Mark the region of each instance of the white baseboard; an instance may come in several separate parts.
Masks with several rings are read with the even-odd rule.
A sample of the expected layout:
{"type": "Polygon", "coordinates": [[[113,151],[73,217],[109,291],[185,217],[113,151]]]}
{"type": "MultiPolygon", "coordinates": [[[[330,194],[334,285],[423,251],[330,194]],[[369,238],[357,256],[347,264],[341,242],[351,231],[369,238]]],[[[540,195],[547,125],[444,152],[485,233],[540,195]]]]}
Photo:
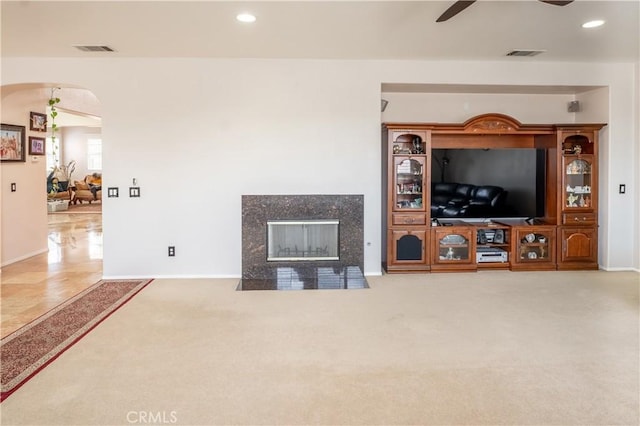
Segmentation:
{"type": "Polygon", "coordinates": [[[239,279],[242,278],[238,275],[156,275],[152,277],[150,276],[126,275],[103,275],[102,279],[105,280],[114,279],[112,280],[135,279],[239,279]]]}
{"type": "Polygon", "coordinates": [[[640,270],[637,269],[632,267],[615,267],[605,268],[601,266],[600,265],[600,269],[609,272],[636,272],[640,272],[640,270]]]}
{"type": "Polygon", "coordinates": [[[0,267],[4,267],[17,262],[48,252],[48,248],[47,248],[34,252],[26,254],[17,258],[6,261],[1,264],[0,263],[0,267]]]}

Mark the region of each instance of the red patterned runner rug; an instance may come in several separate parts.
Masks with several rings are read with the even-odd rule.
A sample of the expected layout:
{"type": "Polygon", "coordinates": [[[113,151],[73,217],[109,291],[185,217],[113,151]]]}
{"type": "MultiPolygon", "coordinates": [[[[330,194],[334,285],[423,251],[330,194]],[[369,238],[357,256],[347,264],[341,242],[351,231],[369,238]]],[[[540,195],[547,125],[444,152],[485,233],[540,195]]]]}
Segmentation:
{"type": "Polygon", "coordinates": [[[2,339],[0,343],[1,402],[28,380],[54,360],[75,343],[149,284],[153,280],[102,280],[28,324],[2,339]]]}

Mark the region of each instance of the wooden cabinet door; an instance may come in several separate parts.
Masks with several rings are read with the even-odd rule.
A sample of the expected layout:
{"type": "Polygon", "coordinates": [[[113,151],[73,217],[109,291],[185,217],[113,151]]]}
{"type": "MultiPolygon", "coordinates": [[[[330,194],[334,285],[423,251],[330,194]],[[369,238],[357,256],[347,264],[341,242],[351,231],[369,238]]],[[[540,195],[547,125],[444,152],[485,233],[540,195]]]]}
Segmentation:
{"type": "Polygon", "coordinates": [[[389,232],[388,270],[412,270],[421,271],[428,270],[428,262],[427,251],[428,243],[426,230],[392,229],[389,232]]]}
{"type": "Polygon", "coordinates": [[[572,264],[581,268],[585,266],[585,264],[589,264],[593,267],[597,268],[597,228],[566,228],[561,228],[561,245],[560,249],[561,253],[561,266],[571,268],[572,264]]]}
{"type": "Polygon", "coordinates": [[[425,200],[429,201],[426,183],[426,171],[425,166],[426,160],[426,156],[395,156],[393,163],[393,176],[392,199],[394,211],[411,212],[426,212],[426,207],[425,200]]]}
{"type": "Polygon", "coordinates": [[[564,155],[562,165],[563,169],[562,190],[562,208],[563,212],[572,214],[576,213],[593,212],[597,209],[597,173],[595,160],[593,155],[564,155]]]}
{"type": "Polygon", "coordinates": [[[556,247],[555,243],[556,233],[556,226],[519,226],[514,228],[513,232],[511,258],[511,266],[512,270],[556,270],[556,247]]]}
{"type": "Polygon", "coordinates": [[[476,270],[475,235],[475,229],[470,227],[453,226],[451,227],[442,227],[432,228],[432,261],[431,270],[453,271],[460,270],[476,270]]]}
{"type": "Polygon", "coordinates": [[[598,269],[598,231],[596,227],[590,228],[572,228],[565,227],[559,228],[560,234],[558,249],[560,252],[560,257],[558,263],[558,269],[598,269]]]}

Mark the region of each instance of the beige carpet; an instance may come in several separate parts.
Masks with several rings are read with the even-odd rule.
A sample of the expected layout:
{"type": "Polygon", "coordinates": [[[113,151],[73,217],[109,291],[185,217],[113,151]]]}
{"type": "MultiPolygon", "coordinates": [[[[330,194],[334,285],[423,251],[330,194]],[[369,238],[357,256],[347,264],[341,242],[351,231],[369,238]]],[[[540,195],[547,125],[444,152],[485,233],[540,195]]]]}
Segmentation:
{"type": "Polygon", "coordinates": [[[2,424],[269,424],[584,425],[639,424],[639,273],[574,272],[517,273],[502,271],[459,274],[369,276],[370,290],[271,291],[235,292],[238,280],[157,280],[2,403],[2,424]]]}

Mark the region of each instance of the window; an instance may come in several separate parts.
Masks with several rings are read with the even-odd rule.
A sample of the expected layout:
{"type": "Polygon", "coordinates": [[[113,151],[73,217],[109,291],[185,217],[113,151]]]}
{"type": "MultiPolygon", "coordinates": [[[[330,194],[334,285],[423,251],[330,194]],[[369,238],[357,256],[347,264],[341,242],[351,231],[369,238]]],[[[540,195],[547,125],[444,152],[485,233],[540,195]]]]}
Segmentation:
{"type": "Polygon", "coordinates": [[[89,138],[87,145],[87,166],[88,170],[102,170],[102,140],[95,138],[89,138]]]}

